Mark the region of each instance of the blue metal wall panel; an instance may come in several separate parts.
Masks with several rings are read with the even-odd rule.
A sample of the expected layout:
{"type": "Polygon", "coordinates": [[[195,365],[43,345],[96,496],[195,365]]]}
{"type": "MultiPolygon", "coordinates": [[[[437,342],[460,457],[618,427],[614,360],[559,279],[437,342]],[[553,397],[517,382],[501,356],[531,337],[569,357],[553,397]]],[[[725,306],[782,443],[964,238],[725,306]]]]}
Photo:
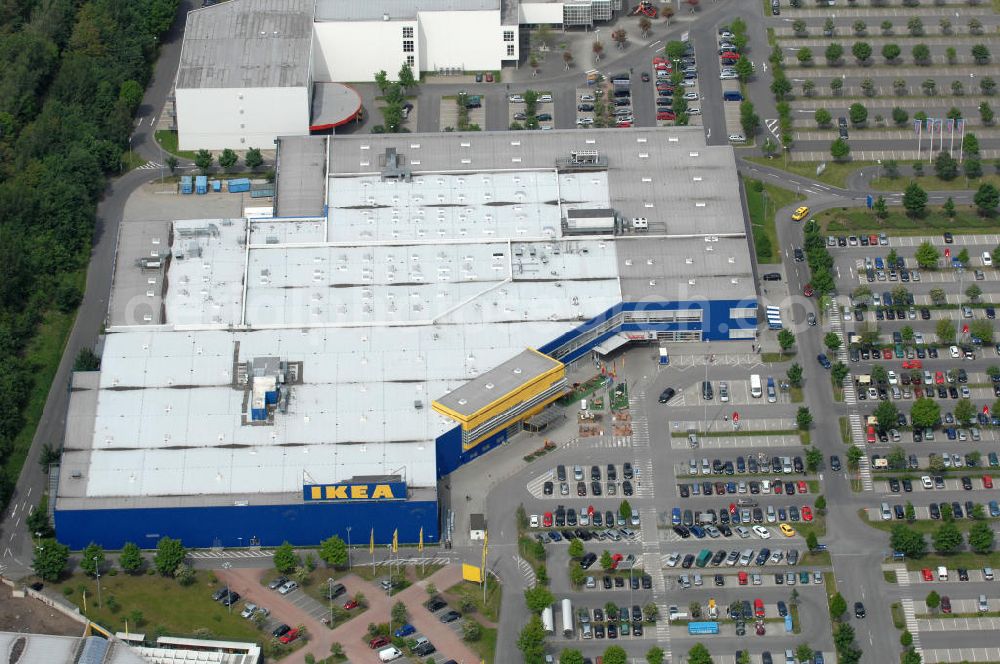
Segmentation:
{"type": "Polygon", "coordinates": [[[506,428],[494,434],[466,453],[462,451],[462,435],[460,426],[457,426],[437,438],[436,443],[436,452],[437,474],[439,479],[449,474],[461,466],[504,443],[508,441],[508,433],[506,428]]]}
{"type": "Polygon", "coordinates": [[[316,544],[333,534],[348,540],[346,526],[352,526],[351,539],[354,545],[366,545],[373,527],[377,545],[391,543],[394,528],[398,527],[400,543],[416,543],[423,526],[425,543],[437,543],[439,535],[437,501],[391,501],[389,502],[311,503],[279,505],[158,508],[129,508],[94,510],[59,510],[57,505],[54,516],[58,540],[74,549],[83,549],[93,540],[107,549],[119,549],[128,540],[144,548],[153,548],[162,536],[178,537],[188,547],[206,548],[220,544],[228,547],[247,546],[252,538],[258,538],[261,546],[276,546],[286,541],[298,546],[316,544]]]}

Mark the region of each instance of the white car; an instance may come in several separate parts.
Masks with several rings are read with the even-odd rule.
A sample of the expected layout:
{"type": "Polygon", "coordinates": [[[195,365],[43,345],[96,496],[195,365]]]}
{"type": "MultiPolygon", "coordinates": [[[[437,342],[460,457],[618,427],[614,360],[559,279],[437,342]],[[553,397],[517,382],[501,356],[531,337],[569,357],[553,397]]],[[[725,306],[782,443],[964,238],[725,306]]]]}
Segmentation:
{"type": "Polygon", "coordinates": [[[252,603],[247,603],[244,608],[240,615],[244,618],[251,618],[257,610],[258,607],[252,603]]]}
{"type": "Polygon", "coordinates": [[[770,539],[771,535],[770,531],[766,528],[762,526],[758,525],[753,525],[752,529],[755,534],[762,539],[770,539]]]}
{"type": "MultiPolygon", "coordinates": [[[[509,102],[512,103],[522,103],[525,101],[524,100],[523,96],[519,95],[511,95],[509,98],[509,102]]],[[[591,97],[590,101],[594,100],[591,97]]]]}
{"type": "Polygon", "coordinates": [[[589,125],[594,123],[594,119],[585,117],[583,118],[577,118],[577,122],[576,120],[577,125],[589,125]]]}
{"type": "Polygon", "coordinates": [[[731,142],[735,142],[742,143],[746,141],[746,138],[742,135],[736,134],[732,134],[734,135],[729,135],[728,140],[731,142]]]}
{"type": "Polygon", "coordinates": [[[961,353],[958,347],[953,345],[954,346],[951,346],[949,350],[952,358],[957,358],[961,357],[961,353]]]}
{"type": "Polygon", "coordinates": [[[680,560],[680,554],[677,552],[672,552],[668,557],[666,563],[667,567],[676,567],[680,560]]]}
{"type": "Polygon", "coordinates": [[[538,97],[537,101],[541,103],[547,103],[552,102],[553,99],[551,94],[543,94],[538,97]]]}
{"type": "Polygon", "coordinates": [[[933,489],[933,482],[930,476],[921,476],[921,483],[924,489],[929,490],[933,489]]]}
{"type": "Polygon", "coordinates": [[[750,531],[746,527],[742,526],[737,526],[734,530],[739,536],[741,538],[748,538],[750,535],[750,531]]]}
{"type": "Polygon", "coordinates": [[[735,73],[721,73],[719,77],[721,81],[722,80],[733,80],[738,78],[738,75],[735,73]]]}
{"type": "Polygon", "coordinates": [[[288,581],[278,588],[278,593],[284,595],[290,593],[298,588],[297,582],[293,581],[288,581]]]}
{"type": "Polygon", "coordinates": [[[698,107],[689,107],[686,112],[689,116],[701,115],[701,109],[698,107]]]}
{"type": "Polygon", "coordinates": [[[594,95],[588,94],[582,94],[584,95],[580,95],[580,101],[583,102],[591,102],[595,101],[595,99],[594,95]]]}
{"type": "Polygon", "coordinates": [[[681,82],[681,86],[689,88],[697,85],[697,81],[692,79],[686,79],[681,82]]]}
{"type": "Polygon", "coordinates": [[[530,527],[533,528],[538,528],[539,526],[539,518],[537,514],[532,514],[530,517],[530,527]]]}
{"type": "Polygon", "coordinates": [[[887,374],[889,385],[898,385],[898,377],[895,371],[889,371],[887,374]]]}
{"type": "Polygon", "coordinates": [[[688,92],[683,95],[684,100],[697,100],[700,98],[699,97],[698,93],[692,92],[688,92]]]}

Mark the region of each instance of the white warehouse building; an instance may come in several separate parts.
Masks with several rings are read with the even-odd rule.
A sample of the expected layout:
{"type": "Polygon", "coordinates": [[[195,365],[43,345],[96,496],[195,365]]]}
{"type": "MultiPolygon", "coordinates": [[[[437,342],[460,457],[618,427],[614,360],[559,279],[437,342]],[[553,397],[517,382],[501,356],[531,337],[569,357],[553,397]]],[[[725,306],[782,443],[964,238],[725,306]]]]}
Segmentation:
{"type": "Polygon", "coordinates": [[[278,137],[328,132],[355,119],[360,111],[360,96],[344,83],[372,81],[381,69],[393,77],[405,63],[418,72],[496,71],[520,59],[520,26],[546,24],[567,27],[585,27],[611,19],[622,7],[622,0],[573,0],[566,2],[507,0],[233,0],[189,12],[175,85],[176,122],[180,150],[270,148],[278,137]]]}

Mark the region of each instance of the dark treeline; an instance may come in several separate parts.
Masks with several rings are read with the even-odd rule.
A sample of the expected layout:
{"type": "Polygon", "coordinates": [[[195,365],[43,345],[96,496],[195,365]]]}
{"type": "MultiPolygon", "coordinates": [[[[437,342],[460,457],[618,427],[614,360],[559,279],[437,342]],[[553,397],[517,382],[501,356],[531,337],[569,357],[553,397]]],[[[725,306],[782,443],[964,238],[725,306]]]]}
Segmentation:
{"type": "Polygon", "coordinates": [[[97,201],[105,186],[105,173],[117,171],[131,131],[133,114],[140,103],[158,48],[158,38],[169,29],[179,0],[0,0],[0,465],[0,505],[6,504],[19,469],[6,467],[15,437],[24,425],[23,410],[33,384],[33,370],[23,355],[46,309],[74,310],[81,298],[78,275],[89,259],[97,201]]]}

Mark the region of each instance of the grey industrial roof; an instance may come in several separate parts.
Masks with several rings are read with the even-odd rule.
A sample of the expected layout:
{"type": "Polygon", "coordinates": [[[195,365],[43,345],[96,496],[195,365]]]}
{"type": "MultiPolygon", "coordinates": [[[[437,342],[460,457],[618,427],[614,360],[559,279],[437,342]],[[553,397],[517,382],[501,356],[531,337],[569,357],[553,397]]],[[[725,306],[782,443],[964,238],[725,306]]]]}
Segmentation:
{"type": "Polygon", "coordinates": [[[308,84],[313,32],[312,21],[312,0],[233,0],[188,12],[176,82],[176,88],[302,87],[308,84]]]}
{"type": "Polygon", "coordinates": [[[501,0],[372,0],[368,1],[354,0],[316,0],[315,16],[317,21],[349,21],[382,20],[385,14],[392,20],[416,18],[418,12],[427,11],[476,11],[499,10],[501,6],[501,0]]]}
{"type": "Polygon", "coordinates": [[[441,405],[461,415],[469,416],[503,398],[519,387],[537,378],[546,372],[561,365],[558,361],[536,351],[528,349],[443,396],[437,399],[441,405]]]}
{"type": "Polygon", "coordinates": [[[285,175],[276,185],[275,208],[274,217],[320,217],[323,213],[326,195],[326,181],[327,138],[323,136],[291,136],[278,138],[277,167],[285,175]]]}
{"type": "Polygon", "coordinates": [[[639,233],[616,240],[622,294],[625,301],[659,300],[664,301],[685,301],[703,299],[729,299],[754,298],[756,293],[746,238],[742,235],[718,236],[701,236],[688,238],[644,237],[639,233]]]}

